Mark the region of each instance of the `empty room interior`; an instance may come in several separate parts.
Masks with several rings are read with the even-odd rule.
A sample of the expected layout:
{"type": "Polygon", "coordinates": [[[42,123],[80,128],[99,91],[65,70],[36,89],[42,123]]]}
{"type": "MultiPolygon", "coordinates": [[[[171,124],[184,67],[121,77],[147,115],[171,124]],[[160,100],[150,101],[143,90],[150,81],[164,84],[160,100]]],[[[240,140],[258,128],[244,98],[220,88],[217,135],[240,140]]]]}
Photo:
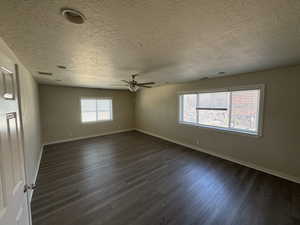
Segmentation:
{"type": "Polygon", "coordinates": [[[300,0],[295,0],[1,0],[0,5],[0,213],[0,225],[300,225],[300,0]]]}

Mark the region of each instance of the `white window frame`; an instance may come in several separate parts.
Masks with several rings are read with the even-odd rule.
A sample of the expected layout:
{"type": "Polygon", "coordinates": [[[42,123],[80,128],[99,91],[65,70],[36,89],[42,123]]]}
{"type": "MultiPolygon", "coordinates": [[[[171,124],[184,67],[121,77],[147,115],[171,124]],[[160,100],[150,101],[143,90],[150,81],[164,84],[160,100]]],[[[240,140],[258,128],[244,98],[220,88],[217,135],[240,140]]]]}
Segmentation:
{"type": "Polygon", "coordinates": [[[79,105],[80,103],[80,119],[81,123],[95,123],[108,122],[113,121],[113,98],[111,97],[81,97],[80,100],[79,105]],[[98,116],[97,103],[96,106],[96,120],[94,121],[82,121],[82,112],[81,101],[84,100],[111,100],[111,119],[105,120],[98,120],[98,116]]]}
{"type": "MultiPolygon", "coordinates": [[[[263,117],[264,101],[265,85],[263,84],[258,84],[254,85],[249,85],[233,87],[224,88],[216,89],[198,90],[194,91],[187,91],[179,92],[177,93],[178,97],[178,123],[183,125],[187,125],[194,126],[201,128],[206,128],[223,132],[227,132],[236,134],[249,135],[255,137],[261,137],[263,134],[263,117]],[[183,107],[181,99],[182,96],[186,94],[197,94],[197,101],[198,103],[198,99],[199,95],[198,94],[205,93],[228,92],[230,92],[230,102],[231,100],[231,96],[232,92],[237,91],[256,90],[259,89],[260,91],[259,102],[258,109],[257,132],[253,132],[241,129],[231,128],[226,128],[214,126],[199,124],[198,121],[198,115],[199,111],[197,109],[197,121],[196,123],[183,121],[182,117],[183,115],[183,107]]],[[[231,102],[228,104],[230,105],[229,112],[229,123],[230,125],[231,115],[231,102]]]]}

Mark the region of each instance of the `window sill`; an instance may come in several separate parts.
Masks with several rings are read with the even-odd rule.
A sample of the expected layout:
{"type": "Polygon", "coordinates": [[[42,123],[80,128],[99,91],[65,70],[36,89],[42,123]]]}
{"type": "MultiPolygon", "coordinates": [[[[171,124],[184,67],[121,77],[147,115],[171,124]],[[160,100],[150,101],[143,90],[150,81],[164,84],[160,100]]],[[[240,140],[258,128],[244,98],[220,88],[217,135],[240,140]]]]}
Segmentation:
{"type": "Polygon", "coordinates": [[[237,135],[248,136],[258,138],[262,136],[261,134],[255,132],[240,130],[236,129],[226,128],[211,126],[199,124],[191,123],[182,121],[178,121],[179,124],[182,125],[186,125],[198,128],[202,128],[207,129],[213,131],[224,133],[234,134],[237,135]]]}
{"type": "Polygon", "coordinates": [[[107,122],[111,122],[114,120],[99,120],[95,121],[81,121],[82,124],[87,124],[100,123],[107,122]]]}

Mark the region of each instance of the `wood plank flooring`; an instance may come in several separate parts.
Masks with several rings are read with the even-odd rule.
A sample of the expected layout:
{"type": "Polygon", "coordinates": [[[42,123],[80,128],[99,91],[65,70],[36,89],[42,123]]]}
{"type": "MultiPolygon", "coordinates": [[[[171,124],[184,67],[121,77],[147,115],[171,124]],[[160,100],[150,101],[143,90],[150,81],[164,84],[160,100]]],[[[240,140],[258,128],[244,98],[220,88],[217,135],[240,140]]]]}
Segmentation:
{"type": "Polygon", "coordinates": [[[150,136],[133,131],[118,134],[47,146],[43,155],[37,182],[38,188],[34,193],[32,204],[33,225],[201,225],[295,225],[300,224],[300,185],[202,153],[150,136]]]}

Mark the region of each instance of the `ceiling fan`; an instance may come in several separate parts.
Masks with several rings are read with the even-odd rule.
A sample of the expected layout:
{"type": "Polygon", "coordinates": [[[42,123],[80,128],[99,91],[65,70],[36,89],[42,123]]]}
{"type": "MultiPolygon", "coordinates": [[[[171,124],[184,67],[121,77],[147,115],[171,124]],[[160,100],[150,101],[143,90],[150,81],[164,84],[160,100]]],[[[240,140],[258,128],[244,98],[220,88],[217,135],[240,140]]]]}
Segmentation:
{"type": "Polygon", "coordinates": [[[139,75],[137,74],[133,74],[132,76],[132,80],[126,81],[128,80],[121,80],[121,81],[126,83],[128,87],[128,89],[132,92],[136,92],[140,87],[145,88],[150,88],[152,87],[148,85],[153,85],[156,83],[154,82],[150,82],[140,83],[135,80],[135,77],[139,75]]]}

